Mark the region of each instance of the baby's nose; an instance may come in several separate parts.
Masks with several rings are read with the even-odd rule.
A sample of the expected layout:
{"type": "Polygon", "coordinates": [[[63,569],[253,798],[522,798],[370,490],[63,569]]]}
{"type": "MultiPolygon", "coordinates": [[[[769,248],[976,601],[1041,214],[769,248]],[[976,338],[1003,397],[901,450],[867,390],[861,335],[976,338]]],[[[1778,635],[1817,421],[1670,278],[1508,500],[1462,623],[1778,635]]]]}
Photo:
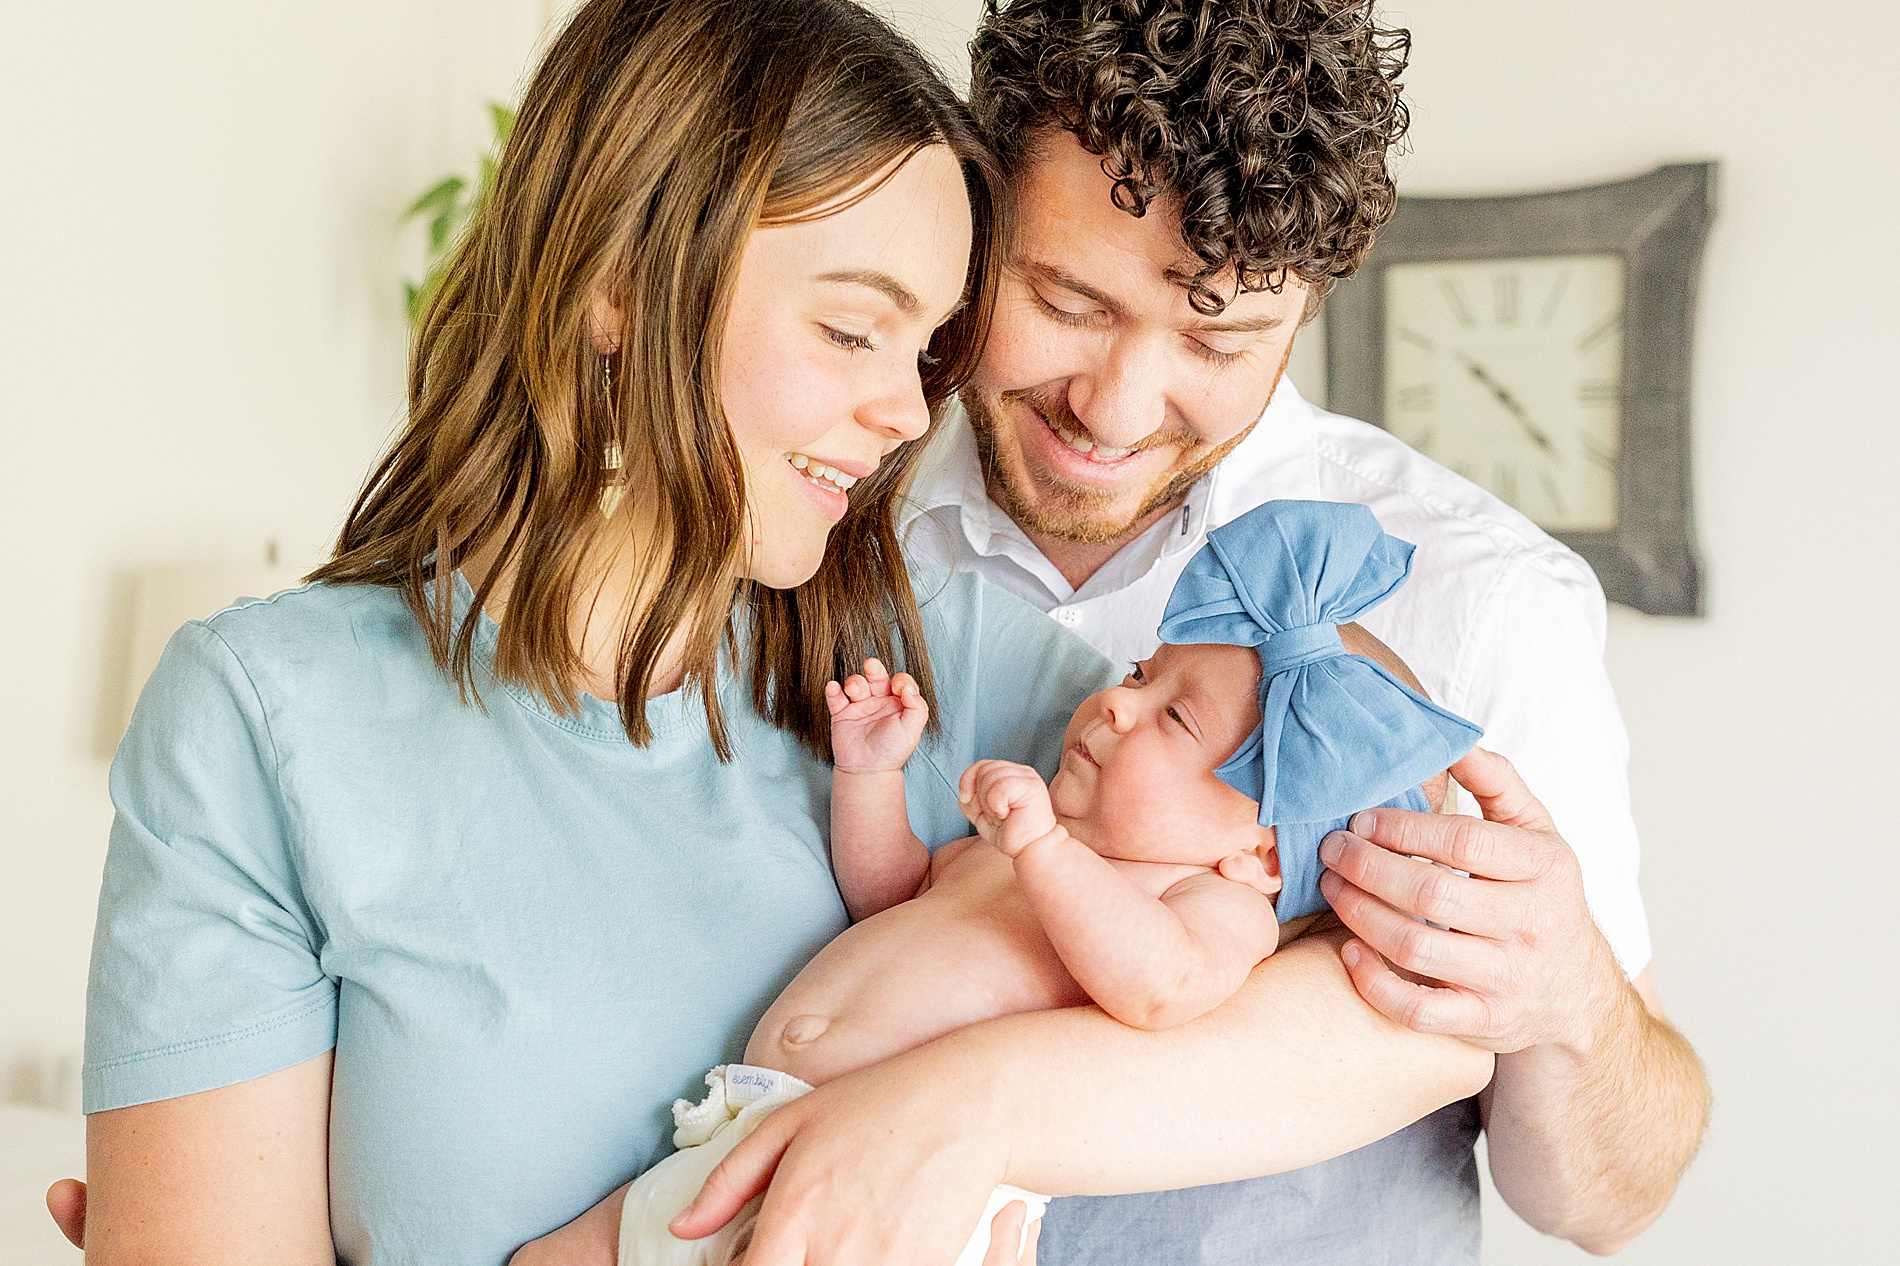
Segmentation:
{"type": "Polygon", "coordinates": [[[1125,733],[1134,726],[1136,714],[1132,692],[1122,687],[1115,687],[1106,692],[1104,700],[1104,714],[1112,730],[1117,733],[1125,733]]]}

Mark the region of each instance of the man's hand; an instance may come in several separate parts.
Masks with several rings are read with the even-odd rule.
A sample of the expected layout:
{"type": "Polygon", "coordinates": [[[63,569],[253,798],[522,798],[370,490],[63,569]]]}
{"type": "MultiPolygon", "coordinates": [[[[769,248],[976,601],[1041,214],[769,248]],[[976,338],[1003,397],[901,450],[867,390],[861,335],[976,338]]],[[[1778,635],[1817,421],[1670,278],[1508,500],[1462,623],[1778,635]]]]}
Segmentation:
{"type": "Polygon", "coordinates": [[[1341,946],[1341,957],[1360,994],[1379,1011],[1413,1031],[1457,1036],[1499,1054],[1494,1079],[1481,1098],[1491,1172],[1501,1195],[1529,1224],[1600,1254],[1618,1251],[1660,1215],[1699,1144],[1708,1113],[1707,1084],[1693,1049],[1665,1020],[1647,972],[1628,982],[1587,909],[1578,863],[1545,811],[1504,758],[1476,749],[1450,771],[1480,804],[1485,821],[1381,809],[1356,815],[1350,832],[1335,833],[1322,844],[1322,889],[1343,921],[1362,940],[1341,946]]]}
{"type": "Polygon", "coordinates": [[[959,779],[959,800],[962,811],[983,838],[1007,856],[1015,857],[1031,844],[1058,829],[1047,786],[1035,770],[1027,766],[999,760],[981,760],[970,766],[959,779]]]}
{"type": "Polygon", "coordinates": [[[1547,1044],[1585,1054],[1607,1015],[1627,1004],[1628,985],[1587,907],[1579,865],[1547,814],[1505,758],[1476,748],[1450,771],[1478,802],[1486,820],[1382,808],[1355,815],[1350,831],[1333,833],[1322,845],[1322,890],[1343,922],[1361,939],[1342,947],[1342,957],[1361,995],[1384,1015],[1416,1031],[1457,1036],[1499,1054],[1547,1044]],[[1407,980],[1387,963],[1430,981],[1407,980]]]}
{"type": "Polygon", "coordinates": [[[901,769],[914,750],[927,724],[929,709],[915,681],[907,672],[892,676],[877,658],[865,660],[863,673],[851,675],[843,683],[827,682],[825,696],[830,718],[835,769],[847,773],[883,773],[901,769]]]}

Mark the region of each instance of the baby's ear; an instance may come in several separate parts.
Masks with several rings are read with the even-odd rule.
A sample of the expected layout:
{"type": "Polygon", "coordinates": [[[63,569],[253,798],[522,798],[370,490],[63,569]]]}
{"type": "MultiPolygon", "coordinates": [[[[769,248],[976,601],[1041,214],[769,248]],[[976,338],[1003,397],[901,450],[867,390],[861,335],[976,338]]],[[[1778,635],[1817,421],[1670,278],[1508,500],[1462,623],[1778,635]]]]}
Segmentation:
{"type": "Polygon", "coordinates": [[[1447,802],[1449,797],[1450,777],[1448,770],[1434,775],[1422,784],[1422,790],[1434,814],[1447,812],[1447,802]]]}
{"type": "Polygon", "coordinates": [[[1253,888],[1268,897],[1275,897],[1283,887],[1276,844],[1269,829],[1267,841],[1251,849],[1241,851],[1222,859],[1218,865],[1218,872],[1226,879],[1253,888]]]}

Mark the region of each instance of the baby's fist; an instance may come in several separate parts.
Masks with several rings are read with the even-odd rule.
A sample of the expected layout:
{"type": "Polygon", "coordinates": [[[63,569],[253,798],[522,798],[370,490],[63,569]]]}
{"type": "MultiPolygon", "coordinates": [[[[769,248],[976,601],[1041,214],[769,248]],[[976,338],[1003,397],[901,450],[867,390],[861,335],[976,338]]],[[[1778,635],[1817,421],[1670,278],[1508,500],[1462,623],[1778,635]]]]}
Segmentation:
{"type": "Polygon", "coordinates": [[[978,761],[963,773],[959,783],[959,806],[981,836],[1012,859],[1037,840],[1058,829],[1047,786],[1036,771],[1023,765],[997,760],[978,761]]]}
{"type": "Polygon", "coordinates": [[[901,769],[917,745],[929,717],[928,707],[914,679],[907,673],[890,674],[878,659],[866,659],[863,672],[826,685],[825,696],[830,717],[834,767],[840,773],[880,773],[901,769]]]}

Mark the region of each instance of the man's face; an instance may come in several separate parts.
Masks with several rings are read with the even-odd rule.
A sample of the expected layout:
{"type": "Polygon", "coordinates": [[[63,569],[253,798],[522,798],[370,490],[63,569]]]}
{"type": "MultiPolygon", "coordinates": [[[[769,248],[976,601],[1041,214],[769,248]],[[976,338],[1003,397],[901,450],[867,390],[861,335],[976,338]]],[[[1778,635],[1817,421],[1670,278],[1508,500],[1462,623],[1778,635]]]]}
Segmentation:
{"type": "MultiPolygon", "coordinates": [[[[1025,529],[1058,539],[1089,543],[1117,542],[1173,503],[1247,433],[1272,395],[1302,316],[1307,288],[1291,276],[1281,291],[1239,294],[1215,317],[1195,312],[1182,281],[1197,266],[1181,242],[1178,214],[1171,200],[1155,203],[1141,219],[1116,208],[1099,160],[1064,130],[1050,133],[1014,182],[1021,222],[1017,252],[1003,279],[994,324],[982,363],[962,397],[972,418],[992,497],[1025,529]]],[[[1217,293],[1233,294],[1232,274],[1213,281],[1217,293]]]]}

